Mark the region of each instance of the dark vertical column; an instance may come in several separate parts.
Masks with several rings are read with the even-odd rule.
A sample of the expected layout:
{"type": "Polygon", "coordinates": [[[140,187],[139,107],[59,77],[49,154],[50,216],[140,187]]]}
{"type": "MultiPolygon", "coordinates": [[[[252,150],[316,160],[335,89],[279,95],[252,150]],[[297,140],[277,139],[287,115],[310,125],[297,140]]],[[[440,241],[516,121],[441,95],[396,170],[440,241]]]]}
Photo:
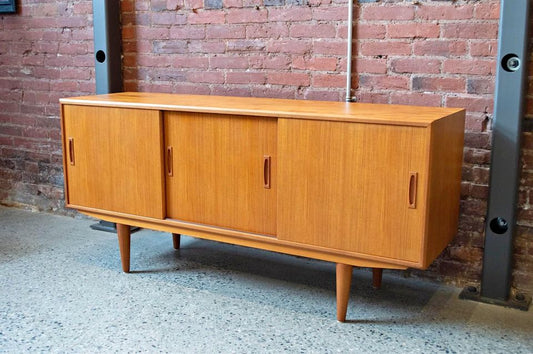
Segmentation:
{"type": "Polygon", "coordinates": [[[487,302],[516,307],[516,300],[524,302],[527,298],[523,295],[510,299],[510,291],[513,260],[513,243],[516,221],[516,211],[520,171],[520,153],[524,99],[526,88],[527,70],[529,65],[528,48],[528,36],[530,0],[502,0],[499,31],[499,47],[495,99],[495,116],[493,126],[493,133],[488,211],[485,228],[485,241],[481,290],[479,294],[475,288],[469,287],[461,294],[476,293],[479,301],[487,302]]]}
{"type": "Polygon", "coordinates": [[[495,109],[495,117],[493,127],[492,157],[491,166],[489,203],[485,233],[485,244],[481,296],[502,300],[508,300],[512,267],[513,237],[515,232],[517,196],[519,181],[521,124],[523,117],[523,108],[525,84],[529,59],[527,55],[529,16],[529,0],[503,0],[501,4],[498,63],[496,82],[495,109]]]}
{"type": "Polygon", "coordinates": [[[123,90],[122,78],[121,47],[120,1],[114,0],[93,0],[93,7],[94,48],[95,58],[96,93],[101,94],[119,92],[123,90]]]}

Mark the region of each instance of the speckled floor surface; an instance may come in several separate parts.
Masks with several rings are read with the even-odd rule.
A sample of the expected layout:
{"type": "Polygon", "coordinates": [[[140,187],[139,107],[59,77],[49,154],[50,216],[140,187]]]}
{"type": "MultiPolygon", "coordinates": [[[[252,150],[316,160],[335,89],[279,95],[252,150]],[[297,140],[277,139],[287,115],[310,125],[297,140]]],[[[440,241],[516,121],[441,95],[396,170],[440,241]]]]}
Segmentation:
{"type": "Polygon", "coordinates": [[[335,321],[334,264],[326,263],[184,237],[180,251],[173,250],[171,235],[144,230],[132,235],[132,274],[121,273],[116,235],[90,230],[91,221],[0,207],[0,353],[52,352],[57,353],[135,352],[210,353],[457,353],[533,353],[533,310],[525,312],[457,299],[459,289],[413,279],[405,279],[385,273],[383,287],[378,291],[372,290],[370,270],[355,269],[347,323],[342,324],[335,321]]]}

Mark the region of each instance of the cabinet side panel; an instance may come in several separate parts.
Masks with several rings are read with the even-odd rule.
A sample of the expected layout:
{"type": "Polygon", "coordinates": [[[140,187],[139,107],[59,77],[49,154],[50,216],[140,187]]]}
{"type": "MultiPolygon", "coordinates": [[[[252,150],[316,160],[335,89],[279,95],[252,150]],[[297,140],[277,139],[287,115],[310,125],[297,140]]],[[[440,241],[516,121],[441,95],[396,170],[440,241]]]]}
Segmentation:
{"type": "MultiPolygon", "coordinates": [[[[64,143],[72,142],[72,150],[75,157],[74,164],[66,163],[69,207],[84,206],[99,209],[158,218],[164,218],[163,171],[161,149],[162,120],[159,111],[79,106],[66,105],[64,109],[64,128],[65,132],[64,143]]],[[[66,148],[66,155],[70,149],[66,148]]]]}
{"type": "Polygon", "coordinates": [[[277,127],[276,119],[268,118],[200,113],[169,112],[165,113],[165,144],[173,149],[172,176],[167,176],[167,214],[169,218],[269,235],[276,235],[277,152],[277,127]],[[270,178],[270,188],[265,188],[265,172],[270,178]]]}
{"type": "Polygon", "coordinates": [[[431,143],[429,163],[428,205],[427,234],[425,249],[424,267],[428,267],[457,234],[460,203],[461,175],[462,170],[464,139],[464,121],[465,113],[462,111],[433,123],[431,127],[431,143]]]}
{"type": "Polygon", "coordinates": [[[427,129],[421,128],[352,123],[280,119],[278,123],[279,130],[278,239],[303,243],[365,254],[369,257],[383,257],[421,263],[423,240],[427,174],[427,129]],[[410,177],[413,173],[417,176],[416,193],[410,194],[410,177]],[[414,202],[415,207],[410,209],[410,202],[414,202]]]}

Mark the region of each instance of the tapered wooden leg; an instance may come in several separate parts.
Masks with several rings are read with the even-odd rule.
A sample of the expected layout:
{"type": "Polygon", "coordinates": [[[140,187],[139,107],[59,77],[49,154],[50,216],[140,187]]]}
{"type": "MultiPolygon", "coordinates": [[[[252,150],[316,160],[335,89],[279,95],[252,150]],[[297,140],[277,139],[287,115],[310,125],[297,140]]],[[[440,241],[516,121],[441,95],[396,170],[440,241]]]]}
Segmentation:
{"type": "Polygon", "coordinates": [[[373,287],[374,289],[378,289],[381,287],[382,281],[382,277],[383,269],[381,268],[374,268],[372,269],[373,273],[373,287]]]}
{"type": "Polygon", "coordinates": [[[173,233],[172,235],[173,239],[173,245],[174,249],[180,249],[180,242],[181,236],[182,235],[173,233]]]}
{"type": "Polygon", "coordinates": [[[130,225],[116,224],[120,253],[121,258],[122,268],[125,273],[129,273],[130,269],[130,239],[131,241],[130,232],[130,225]]]}
{"type": "Polygon", "coordinates": [[[347,309],[350,292],[351,281],[352,277],[352,271],[353,267],[349,265],[337,263],[336,266],[336,286],[337,308],[337,320],[341,322],[345,322],[346,318],[347,309]]]}

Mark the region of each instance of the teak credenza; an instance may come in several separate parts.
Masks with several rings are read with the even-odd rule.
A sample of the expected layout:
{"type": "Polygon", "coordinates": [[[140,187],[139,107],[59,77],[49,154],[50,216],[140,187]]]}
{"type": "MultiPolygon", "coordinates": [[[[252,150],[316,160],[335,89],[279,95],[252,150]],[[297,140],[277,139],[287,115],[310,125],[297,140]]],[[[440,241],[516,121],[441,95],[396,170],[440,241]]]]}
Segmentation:
{"type": "Polygon", "coordinates": [[[337,320],[345,321],[353,265],[374,268],[378,283],[381,269],[427,268],[452,239],[457,230],[464,131],[465,110],[460,109],[353,103],[142,93],[118,93],[113,94],[60,99],[67,206],[94,217],[116,223],[123,271],[129,273],[130,225],[173,233],[174,247],[178,248],[181,234],[337,263],[337,320]]]}

